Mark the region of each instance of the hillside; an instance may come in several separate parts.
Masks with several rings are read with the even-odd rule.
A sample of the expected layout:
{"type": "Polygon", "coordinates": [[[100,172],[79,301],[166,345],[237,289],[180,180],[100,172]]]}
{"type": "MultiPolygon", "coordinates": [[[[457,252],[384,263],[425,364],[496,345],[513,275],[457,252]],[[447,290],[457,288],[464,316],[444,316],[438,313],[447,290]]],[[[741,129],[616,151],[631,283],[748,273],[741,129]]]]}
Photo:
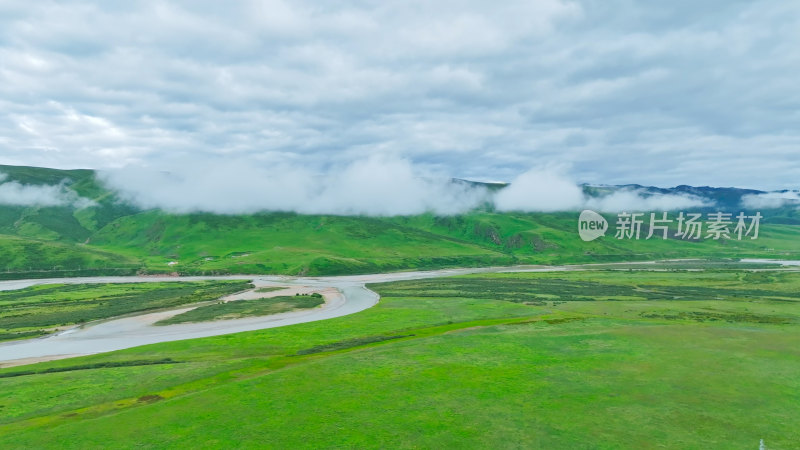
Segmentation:
{"type": "MultiPolygon", "coordinates": [[[[248,215],[172,214],[157,210],[142,210],[125,202],[99,182],[94,171],[1,166],[2,182],[58,189],[62,204],[48,205],[0,204],[0,277],[17,278],[72,274],[76,275],[179,272],[188,274],[213,273],[338,274],[464,266],[635,260],[696,257],[709,258],[771,257],[800,260],[800,217],[795,206],[766,211],[759,240],[683,241],[676,239],[642,241],[613,239],[613,235],[588,243],[580,240],[576,231],[578,213],[496,213],[489,207],[463,215],[449,216],[422,215],[379,218],[270,212],[248,215]]],[[[670,190],[637,186],[642,192],[682,192],[714,199],[722,208],[735,209],[742,196],[759,191],[678,186],[670,190]]],[[[584,187],[586,192],[597,194],[630,187],[584,187]]],[[[502,189],[503,185],[492,185],[491,189],[502,189]]],[[[615,215],[605,216],[613,224],[615,215]]]]}

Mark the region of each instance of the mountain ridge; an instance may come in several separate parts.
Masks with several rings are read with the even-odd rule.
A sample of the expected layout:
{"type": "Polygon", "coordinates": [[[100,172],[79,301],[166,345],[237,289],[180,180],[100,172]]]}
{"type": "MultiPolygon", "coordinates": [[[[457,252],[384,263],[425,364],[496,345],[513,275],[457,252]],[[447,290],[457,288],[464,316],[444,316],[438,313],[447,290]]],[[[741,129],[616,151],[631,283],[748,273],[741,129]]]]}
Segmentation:
{"type": "MultiPolygon", "coordinates": [[[[595,242],[583,243],[577,235],[577,212],[532,213],[498,212],[489,207],[463,214],[378,217],[270,212],[235,215],[204,213],[175,214],[155,209],[142,209],[125,202],[101,184],[95,171],[82,169],[66,171],[19,166],[0,166],[0,173],[6,174],[3,183],[37,186],[55,186],[91,200],[91,206],[61,205],[0,205],[0,277],[17,278],[59,275],[157,273],[207,274],[248,273],[325,275],[467,266],[593,262],[693,257],[710,258],[769,257],[800,260],[800,214],[791,206],[765,211],[762,237],[757,241],[686,241],[676,240],[624,241],[608,236],[595,242]]],[[[716,192],[722,200],[752,194],[752,189],[675,187],[684,192],[716,192]]],[[[634,190],[645,195],[663,194],[665,189],[636,185],[613,186],[614,190],[634,190]]],[[[584,186],[591,194],[600,195],[596,186],[584,186]]],[[[615,215],[605,214],[611,224],[615,215]]]]}

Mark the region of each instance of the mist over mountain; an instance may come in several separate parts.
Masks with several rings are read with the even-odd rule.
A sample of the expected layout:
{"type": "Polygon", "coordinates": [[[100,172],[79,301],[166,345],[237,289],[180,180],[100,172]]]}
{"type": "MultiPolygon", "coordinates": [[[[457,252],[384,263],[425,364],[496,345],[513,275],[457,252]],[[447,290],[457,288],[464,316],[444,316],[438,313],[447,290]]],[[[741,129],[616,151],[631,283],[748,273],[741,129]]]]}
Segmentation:
{"type": "Polygon", "coordinates": [[[335,166],[323,173],[289,165],[264,168],[236,162],[188,164],[165,171],[131,168],[110,171],[64,170],[0,165],[0,205],[86,209],[122,208],[127,211],[157,209],[179,214],[202,212],[232,215],[271,211],[319,214],[379,216],[404,216],[428,213],[443,215],[463,214],[475,210],[530,212],[578,211],[586,208],[609,213],[628,211],[666,211],[715,208],[727,211],[746,209],[782,210],[800,207],[800,194],[797,190],[767,191],[729,187],[692,186],[684,185],[666,188],[636,184],[616,185],[578,184],[562,169],[536,168],[524,173],[508,183],[496,182],[490,183],[452,178],[420,169],[407,160],[374,158],[346,165],[335,166]]]}

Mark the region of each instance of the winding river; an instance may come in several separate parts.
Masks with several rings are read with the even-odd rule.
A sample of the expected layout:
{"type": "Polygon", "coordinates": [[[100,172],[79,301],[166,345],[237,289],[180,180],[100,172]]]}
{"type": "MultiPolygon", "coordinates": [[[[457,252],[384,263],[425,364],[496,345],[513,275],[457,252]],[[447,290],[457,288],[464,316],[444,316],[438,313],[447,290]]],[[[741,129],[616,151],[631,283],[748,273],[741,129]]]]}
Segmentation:
{"type": "MultiPolygon", "coordinates": [[[[195,307],[185,305],[179,309],[141,314],[92,322],[43,337],[0,344],[0,367],[106,352],[155,343],[198,338],[270,328],[341,317],[367,309],[378,303],[378,294],[366,288],[366,284],[406,280],[411,280],[467,274],[505,272],[548,272],[592,268],[593,264],[567,266],[526,266],[448,269],[441,270],[346,276],[322,277],[249,276],[244,275],[209,277],[90,277],[0,281],[0,291],[13,290],[41,284],[114,283],[219,280],[252,280],[256,288],[273,286],[300,287],[326,292],[324,305],[318,308],[288,312],[269,316],[158,326],[152,324],[166,316],[177,314],[195,307]]],[[[654,264],[651,261],[625,264],[654,264]]]]}

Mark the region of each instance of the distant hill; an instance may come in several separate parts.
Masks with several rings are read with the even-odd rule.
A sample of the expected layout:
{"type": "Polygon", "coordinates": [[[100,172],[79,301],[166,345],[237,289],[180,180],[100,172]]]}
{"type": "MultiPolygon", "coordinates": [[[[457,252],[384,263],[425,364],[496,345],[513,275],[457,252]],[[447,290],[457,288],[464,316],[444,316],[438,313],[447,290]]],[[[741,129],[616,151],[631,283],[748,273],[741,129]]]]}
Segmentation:
{"type": "Polygon", "coordinates": [[[593,185],[583,184],[583,190],[586,195],[594,197],[601,197],[621,191],[633,191],[645,196],[652,195],[668,195],[687,196],[709,200],[709,207],[696,209],[704,212],[717,211],[736,213],[742,211],[753,213],[757,210],[765,216],[769,223],[778,223],[800,225],[800,198],[798,191],[794,191],[796,198],[787,198],[780,201],[780,205],[771,205],[767,202],[757,208],[745,201],[749,197],[768,196],[778,194],[788,194],[788,190],[774,191],[767,191],[729,187],[690,186],[686,185],[665,188],[635,184],[619,185],[593,185]]]}
{"type": "MultiPolygon", "coordinates": [[[[626,185],[608,185],[604,186],[590,185],[584,185],[584,192],[596,196],[609,194],[616,191],[623,190],[630,190],[653,195],[657,194],[668,195],[686,195],[711,200],[714,204],[713,208],[731,211],[737,211],[743,208],[742,201],[745,196],[752,195],[760,195],[767,194],[767,191],[729,187],[715,187],[703,186],[699,187],[684,185],[668,188],[663,188],[651,186],[645,186],[637,184],[628,184],[626,185]]],[[[800,203],[795,202],[796,205],[800,203]]]]}
{"type": "MultiPolygon", "coordinates": [[[[385,218],[264,212],[237,216],[202,213],[176,215],[157,210],[142,210],[120,200],[116,194],[103,186],[92,170],[62,170],[28,167],[0,166],[3,185],[37,186],[59,192],[61,203],[47,206],[16,205],[6,197],[0,207],[0,277],[17,278],[69,275],[152,273],[178,272],[186,274],[263,273],[324,275],[463,266],[614,261],[696,257],[772,257],[800,259],[800,218],[796,207],[791,205],[763,212],[766,217],[758,241],[704,240],[689,242],[678,239],[639,241],[614,239],[613,235],[588,243],[577,238],[577,213],[497,213],[490,206],[467,214],[452,216],[423,215],[385,218]],[[72,201],[79,197],[87,200],[80,203],[72,201]]],[[[635,185],[619,186],[587,186],[583,186],[588,195],[599,196],[626,189],[652,194],[688,194],[711,199],[723,208],[739,209],[742,196],[763,193],[745,189],[680,186],[668,189],[635,185]]],[[[502,183],[481,184],[464,180],[453,180],[457,183],[471,183],[495,190],[505,189],[502,183]]],[[[615,215],[606,215],[609,222],[615,221],[615,215]]]]}

